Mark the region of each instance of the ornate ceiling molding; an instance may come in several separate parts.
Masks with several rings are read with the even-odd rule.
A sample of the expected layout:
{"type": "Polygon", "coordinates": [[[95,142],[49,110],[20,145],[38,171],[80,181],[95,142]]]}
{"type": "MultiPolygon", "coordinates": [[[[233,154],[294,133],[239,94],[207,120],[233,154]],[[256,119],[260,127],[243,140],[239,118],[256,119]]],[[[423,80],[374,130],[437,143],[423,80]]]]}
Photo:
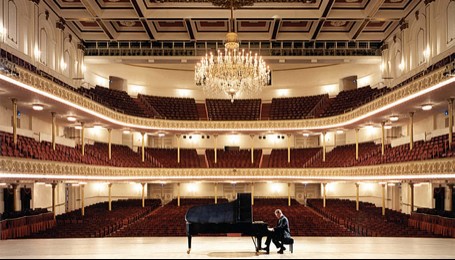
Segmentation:
{"type": "Polygon", "coordinates": [[[16,66],[19,76],[15,77],[4,73],[0,74],[0,78],[28,90],[48,97],[59,102],[65,103],[81,111],[87,112],[95,117],[108,121],[122,128],[126,127],[139,130],[152,131],[166,131],[177,132],[181,131],[218,132],[222,132],[235,131],[239,132],[272,131],[293,131],[316,130],[329,130],[355,123],[361,120],[402,102],[407,98],[411,98],[420,93],[426,90],[448,80],[454,80],[449,75],[444,76],[444,67],[372,101],[358,108],[344,114],[332,117],[300,120],[254,121],[188,121],[166,120],[143,118],[126,115],[112,110],[85,97],[69,89],[63,87],[49,80],[16,66]]]}
{"type": "Polygon", "coordinates": [[[455,179],[455,158],[412,162],[363,167],[341,168],[331,168],[311,169],[307,168],[295,169],[234,169],[230,168],[222,169],[200,169],[126,168],[122,168],[98,166],[92,166],[80,164],[65,164],[67,163],[0,157],[0,181],[17,180],[63,180],[96,181],[215,181],[260,181],[277,180],[293,182],[306,181],[368,181],[439,180],[455,179]]]}

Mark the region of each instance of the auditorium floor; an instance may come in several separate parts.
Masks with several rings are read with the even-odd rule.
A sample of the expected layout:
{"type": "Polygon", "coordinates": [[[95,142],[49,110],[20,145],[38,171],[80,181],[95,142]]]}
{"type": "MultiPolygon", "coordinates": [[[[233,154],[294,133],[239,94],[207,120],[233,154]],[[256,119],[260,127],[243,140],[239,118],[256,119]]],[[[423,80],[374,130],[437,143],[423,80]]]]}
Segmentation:
{"type": "Polygon", "coordinates": [[[4,259],[19,258],[63,258],[67,259],[80,258],[109,258],[122,259],[139,258],[196,259],[233,258],[250,259],[295,258],[299,259],[306,258],[351,258],[361,259],[384,258],[392,259],[419,258],[446,258],[455,259],[455,239],[392,238],[374,238],[356,237],[352,238],[304,237],[295,237],[294,254],[289,253],[289,248],[284,255],[278,255],[272,244],[270,255],[262,255],[256,256],[251,238],[245,237],[194,237],[191,255],[187,255],[187,239],[183,237],[174,238],[168,237],[161,238],[115,238],[40,240],[16,240],[0,241],[0,258],[4,259]]]}

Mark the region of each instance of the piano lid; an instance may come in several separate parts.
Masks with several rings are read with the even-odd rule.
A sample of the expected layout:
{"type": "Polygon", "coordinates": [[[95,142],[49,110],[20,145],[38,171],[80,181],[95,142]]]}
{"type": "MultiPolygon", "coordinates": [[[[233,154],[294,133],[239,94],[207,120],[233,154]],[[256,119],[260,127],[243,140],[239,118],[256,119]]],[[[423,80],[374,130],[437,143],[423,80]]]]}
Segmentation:
{"type": "Polygon", "coordinates": [[[239,193],[237,196],[237,200],[229,203],[207,205],[201,206],[196,206],[189,209],[186,214],[185,218],[187,223],[212,224],[217,224],[226,223],[230,224],[239,223],[252,223],[253,218],[252,217],[251,193],[239,193]]]}

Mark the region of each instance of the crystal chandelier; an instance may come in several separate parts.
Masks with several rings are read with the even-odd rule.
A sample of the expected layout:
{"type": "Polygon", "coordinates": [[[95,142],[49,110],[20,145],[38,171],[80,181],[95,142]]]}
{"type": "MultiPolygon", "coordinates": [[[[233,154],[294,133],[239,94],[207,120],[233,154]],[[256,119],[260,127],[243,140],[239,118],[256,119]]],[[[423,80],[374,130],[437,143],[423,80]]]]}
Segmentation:
{"type": "MultiPolygon", "coordinates": [[[[238,34],[229,30],[230,32],[226,35],[224,52],[219,50],[216,57],[211,53],[202,58],[195,68],[195,80],[197,85],[202,87],[205,94],[214,97],[220,98],[228,96],[232,102],[241,96],[246,96],[250,97],[262,91],[263,87],[267,86],[270,80],[270,70],[263,59],[256,54],[239,50],[238,34]]],[[[239,2],[234,3],[234,0],[231,0],[231,21],[233,21],[233,12],[234,6],[240,6],[239,2]]]]}

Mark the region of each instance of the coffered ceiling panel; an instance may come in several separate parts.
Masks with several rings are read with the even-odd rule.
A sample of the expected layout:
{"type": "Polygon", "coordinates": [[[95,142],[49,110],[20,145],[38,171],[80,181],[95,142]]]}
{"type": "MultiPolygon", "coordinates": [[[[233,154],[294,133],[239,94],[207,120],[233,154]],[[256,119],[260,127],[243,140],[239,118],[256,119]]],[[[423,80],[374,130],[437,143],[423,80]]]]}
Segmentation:
{"type": "MultiPolygon", "coordinates": [[[[82,41],[105,40],[128,40],[132,41],[148,39],[154,41],[179,41],[183,40],[198,41],[223,41],[225,33],[229,31],[231,14],[229,9],[213,5],[211,0],[44,0],[49,7],[66,21],[70,28],[82,41]]],[[[419,4],[424,4],[419,0],[255,0],[252,4],[234,10],[234,28],[239,34],[242,40],[315,40],[355,40],[366,39],[379,42],[384,40],[398,25],[398,21],[406,17],[414,11],[419,4]]]]}

